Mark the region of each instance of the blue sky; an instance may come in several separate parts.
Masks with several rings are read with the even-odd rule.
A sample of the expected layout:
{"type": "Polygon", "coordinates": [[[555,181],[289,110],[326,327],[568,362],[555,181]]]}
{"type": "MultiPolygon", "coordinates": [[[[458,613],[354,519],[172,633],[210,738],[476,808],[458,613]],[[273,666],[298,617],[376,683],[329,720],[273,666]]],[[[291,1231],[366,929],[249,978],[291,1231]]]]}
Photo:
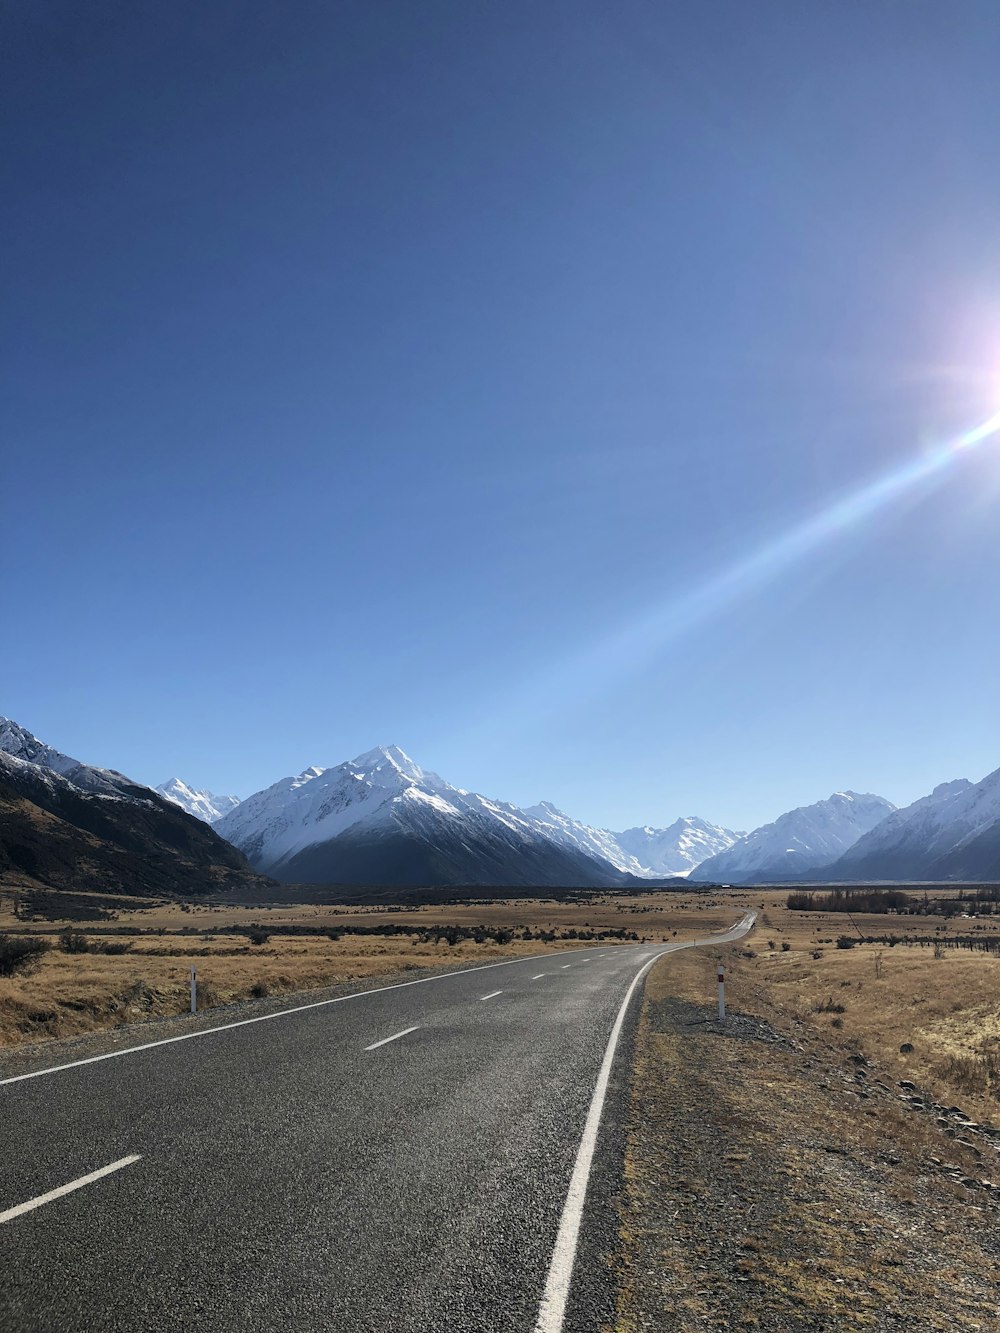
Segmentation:
{"type": "Polygon", "coordinates": [[[1000,12],[995,3],[605,3],[139,4],[39,4],[6,14],[2,89],[5,167],[0,708],[64,750],[155,784],[170,775],[241,796],[312,763],[331,764],[390,740],[454,782],[525,804],[546,797],[579,817],[616,827],[693,813],[744,828],[848,786],[909,802],[940,781],[1000,766],[1000,443],[988,442],[792,559],[698,602],[699,591],[791,530],[1000,410],[1000,12]]]}

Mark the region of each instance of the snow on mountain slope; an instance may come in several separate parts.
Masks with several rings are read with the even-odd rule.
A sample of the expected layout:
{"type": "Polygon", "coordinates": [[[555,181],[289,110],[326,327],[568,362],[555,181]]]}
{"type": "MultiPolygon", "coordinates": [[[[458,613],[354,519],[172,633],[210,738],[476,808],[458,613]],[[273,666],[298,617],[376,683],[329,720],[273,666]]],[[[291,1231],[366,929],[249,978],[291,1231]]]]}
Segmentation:
{"type": "Polygon", "coordinates": [[[589,855],[601,858],[623,872],[642,877],[652,877],[656,872],[650,870],[639,858],[623,848],[618,835],[606,830],[596,829],[571,818],[548,802],[542,802],[523,811],[545,835],[565,845],[575,847],[589,855]]]}
{"type": "Polygon", "coordinates": [[[9,718],[0,717],[0,751],[22,761],[65,777],[76,787],[95,794],[120,798],[141,799],[144,788],[117,772],[86,765],[45,744],[27,730],[9,718]]]}
{"type": "Polygon", "coordinates": [[[688,875],[705,860],[730,848],[746,834],[714,825],[697,817],[682,817],[666,828],[658,829],[647,826],[631,828],[612,835],[626,854],[644,867],[644,873],[651,876],[688,875]]]}
{"type": "Polygon", "coordinates": [[[422,769],[396,746],[380,747],[334,768],[310,768],[246,799],[214,827],[242,850],[256,868],[287,882],[552,884],[609,885],[620,881],[619,871],[596,852],[589,853],[550,832],[541,822],[516,807],[452,786],[437,775],[422,769]]]}
{"type": "Polygon", "coordinates": [[[571,818],[547,801],[527,808],[522,812],[536,822],[547,835],[592,855],[601,857],[623,872],[642,878],[657,878],[688,875],[694,867],[706,858],[730,847],[743,835],[708,823],[696,817],[681,818],[667,828],[637,827],[620,833],[592,827],[571,818]]]}
{"type": "Polygon", "coordinates": [[[190,787],[180,779],[175,777],[155,788],[158,793],[190,814],[212,825],[241,804],[238,797],[231,795],[218,796],[206,790],[197,790],[190,787]]]}
{"type": "Polygon", "coordinates": [[[741,882],[794,878],[829,864],[896,809],[891,803],[879,796],[848,791],[835,793],[830,798],[785,813],[775,821],[753,831],[725,851],[701,863],[691,874],[692,881],[741,882]]]}
{"type": "Polygon", "coordinates": [[[836,879],[872,878],[881,879],[990,878],[1000,874],[1000,769],[973,785],[967,778],[941,784],[931,793],[903,809],[896,810],[849,849],[827,869],[823,878],[836,879]]]}

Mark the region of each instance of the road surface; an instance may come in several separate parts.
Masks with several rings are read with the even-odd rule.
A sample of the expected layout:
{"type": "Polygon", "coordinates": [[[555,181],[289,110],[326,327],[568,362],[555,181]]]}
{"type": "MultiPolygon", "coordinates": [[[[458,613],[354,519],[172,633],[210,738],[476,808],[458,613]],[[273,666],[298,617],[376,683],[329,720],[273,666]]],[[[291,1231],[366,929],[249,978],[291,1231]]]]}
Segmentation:
{"type": "MultiPolygon", "coordinates": [[[[595,947],[492,965],[313,1005],[62,1066],[56,1047],[25,1075],[0,1079],[0,1329],[35,1333],[188,1330],[318,1333],[578,1333],[595,1329],[614,1294],[599,1257],[613,1246],[629,1022],[644,968],[678,944],[595,947]]],[[[753,926],[750,914],[717,941],[739,938],[753,926]]]]}

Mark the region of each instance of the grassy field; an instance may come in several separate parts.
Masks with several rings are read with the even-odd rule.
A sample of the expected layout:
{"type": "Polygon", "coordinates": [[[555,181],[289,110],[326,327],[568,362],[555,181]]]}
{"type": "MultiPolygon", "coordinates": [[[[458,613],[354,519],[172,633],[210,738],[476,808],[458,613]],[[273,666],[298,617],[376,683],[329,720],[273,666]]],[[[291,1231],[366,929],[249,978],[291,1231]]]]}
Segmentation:
{"type": "Polygon", "coordinates": [[[64,1037],[188,1012],[191,966],[197,967],[200,1008],[430,969],[461,966],[576,947],[596,933],[619,932],[651,941],[705,935],[731,924],[742,910],[733,899],[662,893],[627,899],[603,894],[573,904],[542,899],[501,901],[403,909],[290,907],[263,909],[219,908],[170,903],[141,906],[123,900],[113,921],[18,923],[8,898],[0,927],[46,940],[51,946],[28,972],[0,979],[0,1046],[64,1037]],[[66,927],[78,927],[89,947],[86,952],[66,953],[58,945],[66,927]],[[448,927],[478,932],[482,938],[448,938],[434,933],[448,927]],[[404,928],[407,934],[351,934],[350,930],[383,931],[404,928]]]}
{"type": "MultiPolygon", "coordinates": [[[[948,941],[958,936],[976,938],[1000,935],[1000,917],[943,922],[942,917],[788,911],[785,892],[757,895],[758,928],[745,947],[731,951],[730,999],[735,1008],[759,1013],[763,1002],[791,1020],[822,1032],[829,1043],[867,1056],[895,1080],[911,1079],[943,1102],[956,1102],[977,1118],[996,1117],[1000,1103],[1000,955],[956,949],[948,941]],[[860,937],[897,936],[898,944],[857,942],[850,948],[836,947],[841,936],[855,941],[860,937]]],[[[686,964],[685,973],[700,966],[707,991],[714,984],[713,959],[703,956],[686,964]]]]}

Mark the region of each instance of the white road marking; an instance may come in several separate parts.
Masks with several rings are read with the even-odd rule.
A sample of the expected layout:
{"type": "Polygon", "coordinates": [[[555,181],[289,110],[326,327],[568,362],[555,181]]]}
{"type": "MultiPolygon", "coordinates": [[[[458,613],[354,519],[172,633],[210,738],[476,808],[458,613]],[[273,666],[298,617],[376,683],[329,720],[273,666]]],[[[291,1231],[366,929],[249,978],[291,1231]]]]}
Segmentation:
{"type": "Polygon", "coordinates": [[[531,978],[531,981],[537,980],[542,978],[548,974],[540,973],[542,974],[537,974],[531,978]]]}
{"type": "Polygon", "coordinates": [[[413,1025],[393,1035],[372,1043],[364,1048],[366,1051],[370,1051],[396,1040],[404,1036],[417,1029],[420,1025],[413,1025]]]}
{"type": "Polygon", "coordinates": [[[704,944],[726,942],[747,933],[753,925],[755,914],[747,913],[736,926],[713,940],[670,943],[642,965],[629,986],[612,1028],[589,1108],[562,1214],[536,1323],[534,1333],[562,1333],[590,1173],[605,1099],[616,1049],[629,1004],[642,978],[657,959],[671,952],[704,944]]]}
{"type": "Polygon", "coordinates": [[[563,970],[567,969],[572,966],[569,964],[564,964],[566,965],[561,965],[563,970]]]}
{"type": "Polygon", "coordinates": [[[310,1010],[360,999],[373,995],[479,971],[522,963],[556,955],[548,953],[524,958],[514,958],[398,983],[295,1006],[281,1010],[133,1046],[70,1062],[0,1079],[0,1087],[76,1068],[130,1055],[155,1048],[226,1032],[249,1025],[270,1021],[310,1010]]]}
{"type": "Polygon", "coordinates": [[[73,1192],[140,1160],[142,1155],[130,1155],[75,1180],[0,1213],[0,1224],[6,1223],[17,1217],[34,1210],[48,1203],[73,1192]]]}
{"type": "Polygon", "coordinates": [[[502,990],[498,990],[480,997],[481,1001],[489,1000],[503,993],[502,990]]]}

